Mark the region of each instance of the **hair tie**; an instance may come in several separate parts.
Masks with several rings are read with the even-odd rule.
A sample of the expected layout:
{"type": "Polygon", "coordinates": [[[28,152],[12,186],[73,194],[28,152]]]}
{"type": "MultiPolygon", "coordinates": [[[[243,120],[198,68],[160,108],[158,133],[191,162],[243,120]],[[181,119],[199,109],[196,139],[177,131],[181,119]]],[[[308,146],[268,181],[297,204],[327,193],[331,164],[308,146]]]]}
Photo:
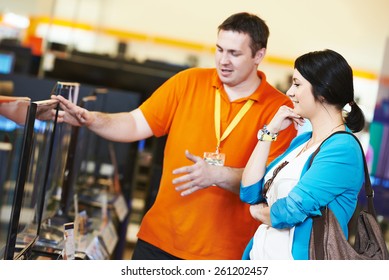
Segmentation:
{"type": "Polygon", "coordinates": [[[351,108],[354,104],[355,106],[355,102],[353,101],[351,101],[348,103],[351,108]]]}

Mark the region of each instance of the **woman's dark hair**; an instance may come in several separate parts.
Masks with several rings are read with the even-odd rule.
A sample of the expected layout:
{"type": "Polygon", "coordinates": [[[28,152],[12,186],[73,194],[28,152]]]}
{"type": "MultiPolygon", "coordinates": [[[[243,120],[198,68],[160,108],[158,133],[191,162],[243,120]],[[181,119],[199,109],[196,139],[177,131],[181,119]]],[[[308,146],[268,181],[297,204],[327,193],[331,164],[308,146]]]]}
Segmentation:
{"type": "Polygon", "coordinates": [[[347,103],[350,105],[351,109],[345,116],[345,124],[354,132],[358,132],[363,129],[365,122],[365,118],[363,113],[359,106],[354,102],[353,72],[350,66],[342,55],[332,50],[327,49],[322,51],[316,51],[305,54],[296,59],[294,67],[305,79],[311,83],[313,93],[315,100],[323,100],[328,103],[334,105],[341,111],[347,103]]]}
{"type": "Polygon", "coordinates": [[[250,47],[252,52],[253,58],[258,50],[262,49],[267,47],[268,38],[270,34],[269,29],[264,20],[253,14],[250,14],[246,12],[241,13],[233,14],[224,21],[218,28],[218,33],[222,30],[231,31],[248,34],[251,39],[250,47]]]}

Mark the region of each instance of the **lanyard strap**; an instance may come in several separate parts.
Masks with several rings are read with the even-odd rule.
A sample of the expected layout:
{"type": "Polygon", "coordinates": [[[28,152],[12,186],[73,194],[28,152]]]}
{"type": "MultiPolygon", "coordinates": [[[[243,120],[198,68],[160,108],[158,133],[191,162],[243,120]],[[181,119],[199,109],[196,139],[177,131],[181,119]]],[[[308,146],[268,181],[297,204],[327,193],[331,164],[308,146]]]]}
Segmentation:
{"type": "Polygon", "coordinates": [[[221,134],[221,95],[218,89],[216,89],[215,104],[214,117],[215,125],[215,130],[217,142],[216,153],[219,153],[219,149],[221,141],[222,141],[227,138],[227,137],[236,126],[243,117],[254,103],[254,101],[250,99],[246,101],[246,102],[232,121],[228,126],[224,132],[222,136],[220,136],[221,134]]]}

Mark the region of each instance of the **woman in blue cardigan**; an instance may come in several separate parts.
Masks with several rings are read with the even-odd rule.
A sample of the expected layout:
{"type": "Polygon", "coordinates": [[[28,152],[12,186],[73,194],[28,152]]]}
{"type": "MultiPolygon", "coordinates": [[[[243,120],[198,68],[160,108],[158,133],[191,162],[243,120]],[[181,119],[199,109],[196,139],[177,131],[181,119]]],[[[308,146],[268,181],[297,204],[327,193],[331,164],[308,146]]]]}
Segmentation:
{"type": "Polygon", "coordinates": [[[251,215],[261,223],[243,255],[243,259],[281,259],[285,260],[300,259],[304,260],[309,259],[309,243],[312,224],[312,216],[320,215],[320,209],[327,206],[331,209],[339,222],[347,239],[348,233],[347,225],[355,210],[359,192],[364,180],[364,173],[362,153],[358,143],[350,134],[337,134],[328,138],[334,132],[342,130],[357,132],[364,127],[364,115],[354,100],[353,79],[352,69],[341,55],[331,50],[324,50],[304,54],[295,61],[292,85],[287,93],[294,104],[294,108],[282,106],[273,118],[258,134],[259,141],[246,166],[242,176],[240,196],[243,201],[249,203],[251,215]],[[266,167],[270,147],[273,141],[282,136],[282,130],[293,124],[296,126],[304,124],[304,119],[309,119],[313,130],[297,136],[286,151],[266,167]],[[310,167],[309,163],[313,153],[323,141],[320,151],[315,157],[310,167]],[[344,107],[348,104],[351,109],[345,112],[344,107]]]}

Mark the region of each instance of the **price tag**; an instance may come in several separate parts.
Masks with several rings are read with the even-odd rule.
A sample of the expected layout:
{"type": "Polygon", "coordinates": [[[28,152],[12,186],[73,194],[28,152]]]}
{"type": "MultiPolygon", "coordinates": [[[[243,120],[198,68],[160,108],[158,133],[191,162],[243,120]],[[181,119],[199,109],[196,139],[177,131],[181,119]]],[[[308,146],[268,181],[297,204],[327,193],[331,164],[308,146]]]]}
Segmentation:
{"type": "Polygon", "coordinates": [[[112,254],[114,249],[116,245],[118,240],[118,236],[116,232],[115,228],[112,222],[110,220],[109,222],[101,231],[100,235],[106,247],[109,254],[110,255],[112,254]]]}
{"type": "Polygon", "coordinates": [[[116,199],[114,203],[114,208],[118,217],[121,223],[122,222],[123,222],[127,215],[129,211],[127,204],[123,195],[121,193],[116,199]]]}

